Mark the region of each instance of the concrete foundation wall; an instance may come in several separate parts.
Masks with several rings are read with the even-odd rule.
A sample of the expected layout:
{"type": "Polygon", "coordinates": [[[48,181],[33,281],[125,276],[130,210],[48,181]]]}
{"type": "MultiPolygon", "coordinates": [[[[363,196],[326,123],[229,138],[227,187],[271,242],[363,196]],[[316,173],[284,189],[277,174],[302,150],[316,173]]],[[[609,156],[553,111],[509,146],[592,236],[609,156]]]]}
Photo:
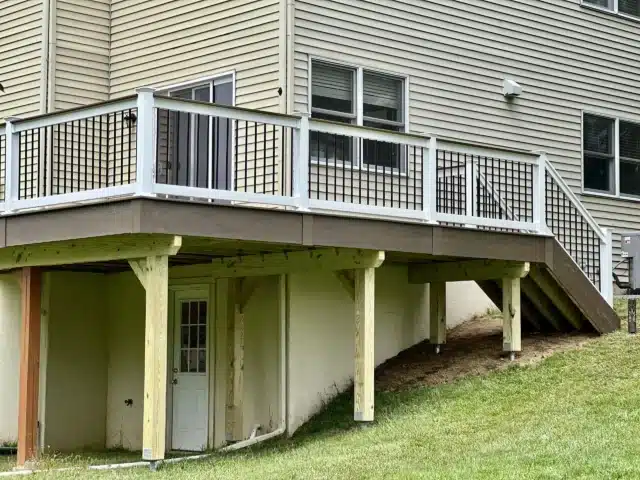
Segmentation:
{"type": "Polygon", "coordinates": [[[16,277],[11,274],[0,276],[0,407],[0,443],[17,441],[18,429],[17,421],[18,409],[19,374],[21,315],[20,286],[16,277]]]}
{"type": "Polygon", "coordinates": [[[492,302],[474,281],[467,281],[465,282],[453,282],[447,283],[446,292],[447,296],[446,307],[447,323],[448,329],[456,326],[468,320],[475,315],[485,314],[487,310],[497,308],[492,302]]]}
{"type": "MultiPolygon", "coordinates": [[[[291,433],[318,411],[326,402],[350,385],[354,370],[354,309],[352,300],[332,273],[317,273],[291,274],[289,284],[290,297],[289,314],[289,398],[288,425],[291,433]]],[[[428,334],[428,287],[421,285],[409,285],[407,281],[407,268],[403,266],[381,266],[376,273],[375,334],[375,360],[378,365],[403,350],[426,338],[428,334]]]]}
{"type": "Polygon", "coordinates": [[[280,340],[279,307],[279,286],[278,277],[266,277],[260,280],[260,284],[254,292],[245,309],[245,357],[244,370],[243,431],[247,439],[255,424],[261,425],[262,429],[260,433],[266,433],[279,428],[280,411],[279,394],[279,356],[280,340]]]}
{"type": "Polygon", "coordinates": [[[108,276],[107,299],[107,326],[108,360],[107,376],[108,382],[106,401],[106,444],[108,448],[121,448],[139,451],[142,447],[144,362],[145,296],[145,291],[132,271],[108,276]],[[128,406],[125,401],[132,400],[132,404],[128,406]]]}
{"type": "Polygon", "coordinates": [[[105,448],[105,419],[107,391],[107,361],[105,276],[97,274],[61,272],[53,272],[51,276],[48,334],[48,346],[46,388],[45,446],[57,452],[84,448],[105,448]]]}

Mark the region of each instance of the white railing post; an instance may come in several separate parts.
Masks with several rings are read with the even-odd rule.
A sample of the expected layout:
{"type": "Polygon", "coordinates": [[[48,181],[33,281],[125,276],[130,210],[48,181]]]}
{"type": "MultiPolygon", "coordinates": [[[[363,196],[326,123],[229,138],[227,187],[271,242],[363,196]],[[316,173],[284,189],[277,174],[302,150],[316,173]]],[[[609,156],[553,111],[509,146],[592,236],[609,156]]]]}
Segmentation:
{"type": "Polygon", "coordinates": [[[425,216],[427,223],[436,223],[437,207],[437,142],[436,138],[432,136],[429,141],[428,155],[425,157],[423,165],[423,179],[422,187],[426,205],[423,205],[425,216]]]}
{"type": "Polygon", "coordinates": [[[540,233],[547,233],[546,218],[546,170],[547,160],[545,152],[540,152],[533,176],[533,186],[532,190],[533,194],[533,221],[535,230],[540,233]]]}
{"type": "Polygon", "coordinates": [[[293,195],[299,210],[308,210],[309,206],[309,138],[309,113],[301,113],[299,128],[294,130],[293,153],[292,159],[293,173],[293,195]]]}
{"type": "Polygon", "coordinates": [[[605,240],[600,242],[600,292],[604,299],[611,305],[613,305],[613,269],[612,246],[612,234],[609,229],[603,228],[602,230],[604,234],[605,240]]]}
{"type": "Polygon", "coordinates": [[[10,117],[6,119],[5,130],[6,139],[5,156],[5,202],[4,213],[8,213],[14,209],[14,206],[19,197],[19,184],[20,180],[19,171],[20,152],[19,141],[19,134],[15,133],[13,123],[20,119],[16,117],[10,117]]]}
{"type": "Polygon", "coordinates": [[[151,195],[153,192],[155,165],[154,142],[154,93],[155,89],[147,87],[136,89],[137,95],[137,134],[136,138],[137,152],[137,158],[136,195],[151,195]]]}
{"type": "MultiPolygon", "coordinates": [[[[465,168],[465,215],[470,221],[473,217],[474,213],[474,206],[475,202],[474,193],[475,173],[474,168],[474,157],[472,156],[466,159],[465,168]]],[[[477,226],[473,224],[466,224],[465,226],[469,228],[477,228],[477,226]]]]}

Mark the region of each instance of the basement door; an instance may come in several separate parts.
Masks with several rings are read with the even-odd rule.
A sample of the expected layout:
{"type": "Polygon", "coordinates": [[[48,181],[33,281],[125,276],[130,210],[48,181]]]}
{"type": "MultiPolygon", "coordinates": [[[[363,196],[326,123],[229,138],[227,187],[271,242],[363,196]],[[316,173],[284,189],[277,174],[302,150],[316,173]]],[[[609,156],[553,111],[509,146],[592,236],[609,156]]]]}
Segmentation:
{"type": "Polygon", "coordinates": [[[208,426],[209,383],[208,376],[209,354],[208,342],[209,338],[209,298],[206,290],[196,290],[191,292],[179,291],[175,292],[173,372],[173,381],[172,450],[201,451],[207,448],[208,426]]]}

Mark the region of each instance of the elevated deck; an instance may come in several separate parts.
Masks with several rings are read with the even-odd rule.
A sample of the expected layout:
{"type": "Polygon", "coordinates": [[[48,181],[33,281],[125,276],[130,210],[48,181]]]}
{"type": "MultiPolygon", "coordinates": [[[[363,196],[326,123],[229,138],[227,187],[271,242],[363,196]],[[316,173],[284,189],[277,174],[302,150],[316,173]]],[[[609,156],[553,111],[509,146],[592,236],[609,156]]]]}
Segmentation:
{"type": "MultiPolygon", "coordinates": [[[[542,153],[512,150],[330,122],[157,96],[143,88],[137,96],[24,120],[12,119],[0,128],[0,247],[6,247],[3,269],[26,265],[23,246],[129,234],[170,234],[184,236],[185,244],[171,264],[209,263],[214,258],[258,253],[331,247],[384,250],[388,261],[419,265],[472,260],[530,262],[530,274],[522,281],[522,315],[533,329],[592,328],[601,333],[613,330],[618,324],[612,308],[611,239],[584,208],[542,153]]],[[[477,281],[500,308],[501,286],[494,278],[474,278],[472,269],[465,279],[477,281]]],[[[110,262],[102,264],[75,264],[63,268],[108,270],[126,267],[126,263],[110,262]]]]}

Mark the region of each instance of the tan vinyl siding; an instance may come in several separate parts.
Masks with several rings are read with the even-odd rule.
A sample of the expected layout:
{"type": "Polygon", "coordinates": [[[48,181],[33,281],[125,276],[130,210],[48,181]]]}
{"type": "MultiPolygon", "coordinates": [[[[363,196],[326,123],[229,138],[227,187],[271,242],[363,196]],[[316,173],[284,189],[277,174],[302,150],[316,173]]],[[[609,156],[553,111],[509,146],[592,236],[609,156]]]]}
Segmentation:
{"type": "Polygon", "coordinates": [[[232,71],[236,71],[236,105],[241,106],[276,111],[279,105],[278,86],[279,0],[180,1],[156,0],[112,0],[111,89],[112,98],[132,93],[135,88],[146,85],[165,86],[232,71]]]}
{"type": "Polygon", "coordinates": [[[42,44],[42,0],[0,0],[0,79],[5,89],[5,93],[0,93],[0,119],[12,116],[26,117],[38,114],[40,110],[40,79],[42,44]]]}
{"type": "Polygon", "coordinates": [[[57,0],[55,38],[56,65],[55,72],[55,109],[60,110],[104,101],[108,99],[109,91],[109,81],[110,9],[109,0],[57,0]]]}
{"type": "MultiPolygon", "coordinates": [[[[535,2],[524,0],[435,0],[428,2],[420,0],[297,0],[296,5],[295,54],[295,104],[297,109],[307,111],[308,59],[314,56],[410,76],[410,130],[509,147],[546,150],[549,158],[576,193],[581,191],[581,110],[593,110],[640,121],[640,39],[637,22],[581,7],[579,0],[542,0],[535,2]],[[523,95],[511,102],[502,96],[503,78],[512,78],[523,86],[523,95]]],[[[601,225],[619,230],[640,229],[640,203],[620,200],[580,196],[601,225]]],[[[619,236],[614,234],[614,252],[618,252],[619,236]]]]}
{"type": "MultiPolygon", "coordinates": [[[[227,73],[235,72],[235,101],[237,106],[272,111],[279,111],[279,0],[179,1],[112,0],[110,96],[114,98],[131,93],[139,86],[164,87],[227,73]]],[[[279,172],[273,165],[273,149],[270,125],[267,146],[260,142],[257,148],[260,154],[251,152],[239,154],[237,189],[253,191],[272,191],[279,172]],[[255,184],[244,180],[244,169],[255,184]]],[[[241,124],[238,129],[238,148],[244,148],[244,142],[250,142],[252,138],[244,138],[245,133],[241,124]]]]}

